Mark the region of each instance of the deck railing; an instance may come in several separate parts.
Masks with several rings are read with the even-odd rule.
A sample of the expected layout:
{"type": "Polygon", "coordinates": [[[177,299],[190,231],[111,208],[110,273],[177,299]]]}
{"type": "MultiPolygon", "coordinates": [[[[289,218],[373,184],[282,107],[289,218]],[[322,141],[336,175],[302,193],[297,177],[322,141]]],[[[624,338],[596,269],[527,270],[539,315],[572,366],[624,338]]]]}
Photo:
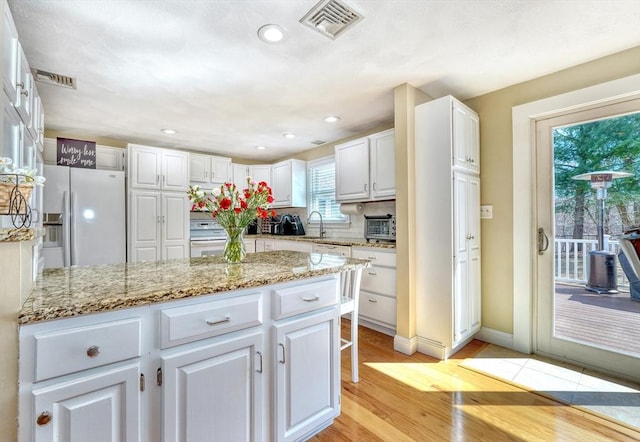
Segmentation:
{"type": "MultiPolygon", "coordinates": [[[[587,270],[589,255],[589,251],[598,250],[598,244],[597,240],[582,239],[563,239],[555,238],[554,242],[555,248],[555,278],[558,282],[587,283],[587,270]]],[[[610,235],[604,235],[604,249],[613,252],[617,255],[620,247],[619,241],[610,239],[610,235]]],[[[617,281],[618,286],[622,288],[628,288],[629,283],[618,262],[617,281]]]]}

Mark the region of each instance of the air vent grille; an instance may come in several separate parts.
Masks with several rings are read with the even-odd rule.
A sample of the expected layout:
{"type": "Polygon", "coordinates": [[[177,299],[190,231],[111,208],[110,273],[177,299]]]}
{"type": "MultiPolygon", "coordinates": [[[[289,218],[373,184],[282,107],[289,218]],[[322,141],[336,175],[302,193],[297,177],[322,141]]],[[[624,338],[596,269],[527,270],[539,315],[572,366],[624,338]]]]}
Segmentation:
{"type": "Polygon", "coordinates": [[[336,0],[322,0],[299,21],[326,36],[332,39],[336,38],[363,18],[363,16],[344,3],[336,0]]]}
{"type": "Polygon", "coordinates": [[[76,79],[73,77],[66,76],[42,70],[34,68],[33,67],[32,71],[35,81],[42,83],[49,84],[66,88],[72,89],[76,89],[76,79]]]}

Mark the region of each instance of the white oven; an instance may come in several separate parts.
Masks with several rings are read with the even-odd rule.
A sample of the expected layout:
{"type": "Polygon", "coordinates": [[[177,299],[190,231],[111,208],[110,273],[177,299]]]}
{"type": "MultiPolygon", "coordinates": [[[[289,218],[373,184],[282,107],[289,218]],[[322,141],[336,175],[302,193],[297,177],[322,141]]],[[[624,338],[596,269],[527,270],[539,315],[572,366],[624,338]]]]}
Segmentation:
{"type": "Polygon", "coordinates": [[[191,257],[199,257],[216,255],[222,255],[224,251],[225,243],[225,239],[220,240],[217,239],[213,240],[192,240],[190,244],[191,244],[191,257]]]}
{"type": "Polygon", "coordinates": [[[193,215],[190,224],[190,246],[191,250],[190,257],[199,257],[223,254],[226,241],[226,234],[223,228],[216,222],[210,219],[195,219],[193,215]]]}

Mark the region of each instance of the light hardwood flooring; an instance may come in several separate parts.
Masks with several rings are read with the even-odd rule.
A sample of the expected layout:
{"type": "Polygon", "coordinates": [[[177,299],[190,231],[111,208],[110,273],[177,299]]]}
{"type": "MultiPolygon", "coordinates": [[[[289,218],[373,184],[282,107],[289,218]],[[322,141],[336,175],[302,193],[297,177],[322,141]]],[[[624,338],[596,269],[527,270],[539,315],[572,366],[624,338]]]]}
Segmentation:
{"type": "MultiPolygon", "coordinates": [[[[640,441],[640,430],[617,424],[586,412],[459,366],[466,357],[473,357],[488,344],[475,340],[447,361],[440,361],[419,353],[409,356],[393,351],[393,338],[360,326],[360,383],[351,383],[349,351],[342,351],[342,412],[332,425],[310,440],[317,442],[356,441],[583,441],[640,441]]],[[[343,332],[348,327],[348,321],[343,321],[343,332]]]]}

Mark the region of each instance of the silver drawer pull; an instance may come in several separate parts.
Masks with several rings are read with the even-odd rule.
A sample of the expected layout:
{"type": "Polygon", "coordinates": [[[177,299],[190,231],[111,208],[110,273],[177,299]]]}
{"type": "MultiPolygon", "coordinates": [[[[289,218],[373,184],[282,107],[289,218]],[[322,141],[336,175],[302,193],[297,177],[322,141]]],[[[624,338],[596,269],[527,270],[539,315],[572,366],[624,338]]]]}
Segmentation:
{"type": "Polygon", "coordinates": [[[314,296],[316,297],[309,299],[311,298],[307,298],[303,297],[301,299],[306,302],[312,302],[319,301],[320,299],[320,297],[316,295],[314,296]]]}
{"type": "Polygon", "coordinates": [[[368,271],[368,274],[374,276],[375,276],[378,274],[374,271],[368,271]]]}
{"type": "Polygon", "coordinates": [[[371,260],[375,260],[376,258],[377,257],[368,256],[367,259],[371,260]]]}
{"type": "Polygon", "coordinates": [[[87,356],[91,358],[97,357],[100,353],[100,347],[96,345],[91,345],[93,346],[88,347],[86,351],[87,356]]]}
{"type": "Polygon", "coordinates": [[[206,324],[210,326],[213,326],[222,324],[227,323],[231,321],[231,319],[229,315],[226,315],[224,319],[216,321],[214,321],[206,320],[206,324]]]}
{"type": "Polygon", "coordinates": [[[377,303],[378,301],[376,299],[372,298],[368,298],[368,302],[373,303],[377,303]]]}

